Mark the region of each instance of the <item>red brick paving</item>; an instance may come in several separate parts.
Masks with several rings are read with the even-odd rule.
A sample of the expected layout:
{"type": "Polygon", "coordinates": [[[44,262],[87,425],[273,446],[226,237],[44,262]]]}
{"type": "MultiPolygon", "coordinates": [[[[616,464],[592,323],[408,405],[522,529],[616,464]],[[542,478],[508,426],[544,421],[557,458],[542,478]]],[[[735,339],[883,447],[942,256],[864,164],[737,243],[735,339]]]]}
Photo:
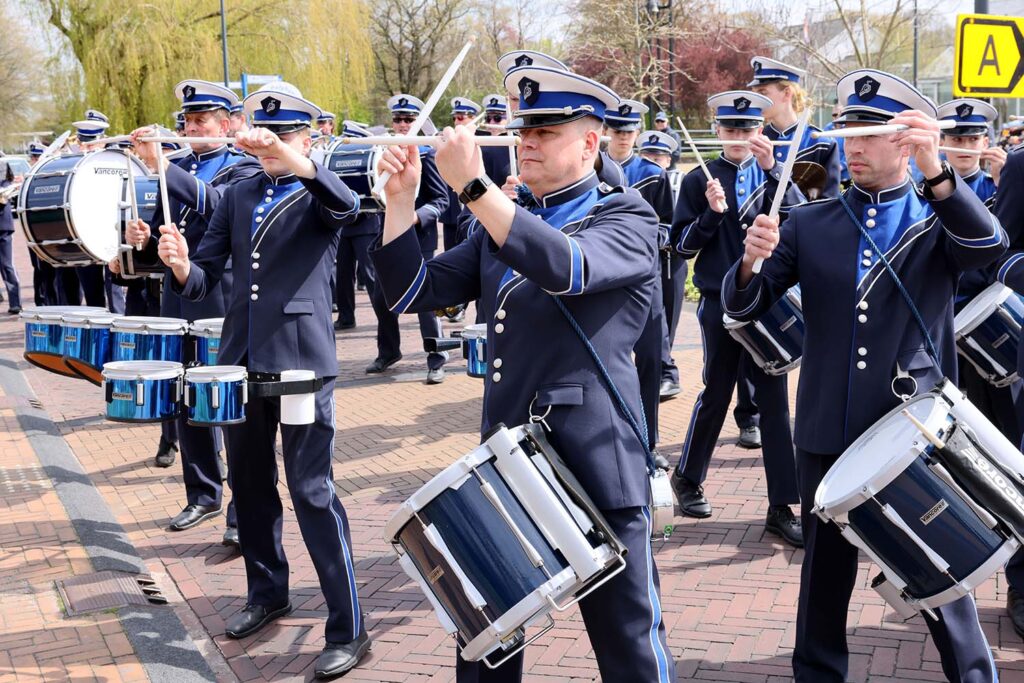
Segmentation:
{"type": "MultiPolygon", "coordinates": [[[[351,520],[360,596],[374,642],[372,653],[346,680],[418,682],[451,681],[454,650],[419,591],[401,572],[380,533],[395,507],[444,466],[476,445],[482,383],[465,375],[461,359],[451,361],[446,383],[431,388],[421,383],[425,367],[413,318],[403,323],[406,358],[382,378],[369,378],[361,371],[375,356],[373,316],[365,296],[360,294],[356,330],[338,334],[339,377],[334,478],[351,520]]],[[[22,365],[28,381],[179,614],[223,680],[307,680],[322,644],[323,602],[282,485],[287,515],[283,537],[292,568],[292,594],[296,612],[257,635],[239,642],[223,637],[224,621],[244,604],[244,572],[240,560],[218,544],[222,521],[175,534],[164,529],[184,500],[179,467],[158,470],[150,465],[160,430],[103,421],[101,389],[22,365]]],[[[731,420],[723,435],[706,488],[716,510],[707,521],[681,520],[670,540],[655,543],[670,643],[680,680],[775,683],[788,682],[801,554],[764,535],[765,489],[758,453],[737,449],[731,420]]],[[[0,501],[0,680],[137,680],[146,678],[114,614],[64,619],[51,582],[59,576],[93,571],[89,561],[14,417],[15,400],[0,395],[0,486],[6,493],[0,501]]],[[[863,562],[850,611],[851,682],[942,681],[936,652],[920,619],[898,624],[868,585],[870,567],[863,562]]],[[[596,681],[597,673],[577,610],[561,616],[555,629],[527,650],[527,682],[596,681]]],[[[684,393],[663,405],[661,451],[676,459],[700,382],[700,345],[693,315],[685,314],[675,355],[682,370],[684,393]]],[[[1024,683],[1024,647],[1004,614],[1005,580],[1001,574],[977,590],[982,622],[995,652],[1003,683],[1024,683]]],[[[20,360],[22,331],[15,318],[0,318],[0,358],[20,360]]],[[[23,238],[16,235],[17,264],[24,283],[32,282],[23,238]]]]}

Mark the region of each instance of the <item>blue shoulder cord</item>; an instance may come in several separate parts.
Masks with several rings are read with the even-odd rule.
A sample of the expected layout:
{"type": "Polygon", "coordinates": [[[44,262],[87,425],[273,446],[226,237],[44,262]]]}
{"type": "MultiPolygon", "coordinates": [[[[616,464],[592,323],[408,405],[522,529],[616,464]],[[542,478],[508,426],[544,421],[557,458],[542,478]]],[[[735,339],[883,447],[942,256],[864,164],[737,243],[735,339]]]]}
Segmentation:
{"type": "Polygon", "coordinates": [[[865,239],[879,257],[911,311],[924,337],[928,352],[941,372],[939,357],[935,348],[929,332],[919,311],[909,293],[906,289],[884,253],[873,240],[854,213],[846,201],[844,195],[840,192],[839,200],[849,216],[865,239]]]}
{"type": "Polygon", "coordinates": [[[640,442],[644,452],[649,475],[653,475],[656,469],[648,440],[648,429],[645,416],[641,411],[639,424],[633,415],[610,375],[593,345],[585,332],[565,305],[563,301],[557,296],[551,296],[592,357],[603,380],[607,386],[610,394],[616,403],[640,442]]]}

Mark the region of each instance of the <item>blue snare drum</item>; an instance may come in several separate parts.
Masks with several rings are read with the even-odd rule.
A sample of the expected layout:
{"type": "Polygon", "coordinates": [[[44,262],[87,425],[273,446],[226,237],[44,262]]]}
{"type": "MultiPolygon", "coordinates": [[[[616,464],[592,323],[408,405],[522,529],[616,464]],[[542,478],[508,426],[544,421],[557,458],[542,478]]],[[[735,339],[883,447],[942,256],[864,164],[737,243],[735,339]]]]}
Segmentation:
{"type": "Polygon", "coordinates": [[[111,327],[112,335],[112,352],[111,357],[113,361],[152,360],[183,362],[184,336],[188,329],[188,322],[184,319],[152,317],[123,316],[114,321],[111,327]]]}
{"type": "Polygon", "coordinates": [[[237,424],[245,421],[245,407],[247,396],[246,368],[241,366],[206,366],[187,369],[185,373],[185,389],[184,394],[188,423],[195,426],[208,426],[237,424]]]}
{"type": "Polygon", "coordinates": [[[730,335],[748,351],[756,365],[767,374],[776,376],[785,374],[799,366],[802,355],[804,324],[799,286],[794,286],[778,302],[756,320],[749,322],[738,322],[727,315],[723,315],[723,323],[730,335]]]}
{"type": "Polygon", "coordinates": [[[224,318],[199,319],[190,324],[190,334],[195,338],[195,359],[198,364],[205,366],[216,366],[219,350],[224,318]]]}
{"type": "Polygon", "coordinates": [[[90,313],[100,314],[106,313],[105,309],[94,307],[70,306],[46,306],[23,310],[19,316],[25,326],[25,335],[24,358],[35,366],[64,376],[75,377],[79,376],[64,363],[64,342],[63,319],[64,315],[90,313]]]}
{"type": "Polygon", "coordinates": [[[111,346],[111,326],[116,316],[106,312],[77,312],[63,315],[63,344],[64,362],[75,374],[98,386],[102,385],[102,369],[104,364],[110,360],[111,346]]]}
{"type": "Polygon", "coordinates": [[[849,447],[827,473],[816,491],[814,512],[827,522],[836,523],[847,540],[865,552],[880,568],[885,579],[876,579],[873,586],[902,614],[939,607],[970,593],[1006,563],[1020,545],[1011,529],[995,517],[1002,504],[988,507],[954,459],[968,456],[972,472],[1000,471],[1003,462],[1012,470],[1023,471],[1021,454],[948,381],[930,392],[912,398],[883,417],[849,447]],[[902,411],[907,410],[929,432],[946,443],[939,450],[902,411]]]}
{"type": "Polygon", "coordinates": [[[996,387],[1006,387],[1017,380],[1017,353],[1024,317],[1024,298],[997,281],[989,286],[968,303],[955,317],[954,324],[958,352],[962,355],[977,369],[978,373],[996,387]]]}
{"type": "Polygon", "coordinates": [[[467,364],[467,374],[472,377],[484,378],[488,371],[487,348],[487,333],[486,324],[474,324],[465,327],[462,333],[462,352],[467,364]]]}
{"type": "Polygon", "coordinates": [[[623,549],[581,487],[546,440],[540,427],[530,424],[510,430],[500,425],[487,434],[483,444],[442,471],[405,502],[387,524],[384,533],[398,555],[401,566],[419,585],[431,603],[443,627],[459,640],[462,658],[495,667],[527,645],[526,628],[547,621],[550,629],[552,609],[562,611],[610,579],[624,567],[623,549]]]}
{"type": "Polygon", "coordinates": [[[120,422],[156,422],[172,420],[180,416],[183,369],[180,363],[168,361],[116,361],[105,364],[102,372],[105,394],[107,419],[120,422]]]}

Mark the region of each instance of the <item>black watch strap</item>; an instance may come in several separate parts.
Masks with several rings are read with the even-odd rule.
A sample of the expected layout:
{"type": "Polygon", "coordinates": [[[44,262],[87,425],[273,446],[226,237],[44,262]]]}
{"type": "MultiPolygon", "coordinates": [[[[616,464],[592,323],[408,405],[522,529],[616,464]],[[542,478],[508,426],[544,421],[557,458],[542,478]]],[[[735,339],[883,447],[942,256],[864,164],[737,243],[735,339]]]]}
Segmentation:
{"type": "Polygon", "coordinates": [[[476,178],[467,183],[458,196],[459,201],[463,204],[468,204],[482,197],[493,183],[488,176],[484,175],[476,178]]]}
{"type": "Polygon", "coordinates": [[[940,184],[946,180],[954,180],[954,173],[948,161],[943,160],[941,164],[941,172],[936,176],[932,178],[925,178],[924,181],[928,187],[934,187],[940,184]]]}

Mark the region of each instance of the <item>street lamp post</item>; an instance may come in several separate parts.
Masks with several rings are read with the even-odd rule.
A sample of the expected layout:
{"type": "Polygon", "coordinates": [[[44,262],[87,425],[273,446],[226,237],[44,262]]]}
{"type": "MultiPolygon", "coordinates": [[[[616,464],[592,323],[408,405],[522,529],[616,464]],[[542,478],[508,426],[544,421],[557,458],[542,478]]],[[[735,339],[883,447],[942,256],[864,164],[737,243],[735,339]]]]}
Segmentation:
{"type": "Polygon", "coordinates": [[[223,79],[225,87],[229,87],[229,77],[228,56],[225,7],[224,0],[220,0],[220,10],[221,28],[222,48],[223,70],[223,79]]]}

